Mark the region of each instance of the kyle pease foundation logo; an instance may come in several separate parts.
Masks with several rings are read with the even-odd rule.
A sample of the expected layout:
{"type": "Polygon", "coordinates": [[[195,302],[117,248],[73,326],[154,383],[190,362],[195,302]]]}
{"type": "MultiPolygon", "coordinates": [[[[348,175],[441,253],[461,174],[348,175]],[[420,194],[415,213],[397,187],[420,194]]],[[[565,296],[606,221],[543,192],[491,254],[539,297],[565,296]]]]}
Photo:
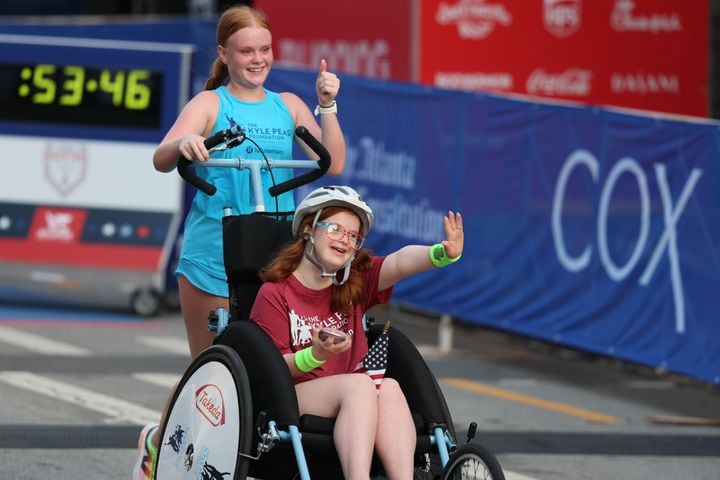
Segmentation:
{"type": "Polygon", "coordinates": [[[543,0],[543,24],[546,30],[558,38],[565,38],[572,35],[577,32],[580,27],[582,22],[581,11],[581,0],[543,0]]]}
{"type": "Polygon", "coordinates": [[[44,166],[45,178],[62,197],[66,196],[73,192],[83,181],[85,177],[87,168],[88,158],[86,147],[82,143],[74,142],[49,142],[46,145],[42,155],[44,166]]]}
{"type": "Polygon", "coordinates": [[[439,4],[435,14],[435,20],[439,26],[444,26],[450,24],[455,24],[459,38],[470,40],[480,40],[490,35],[498,24],[506,27],[512,24],[513,20],[512,15],[502,3],[490,3],[485,0],[458,0],[454,3],[443,2],[439,4]]]}
{"type": "Polygon", "coordinates": [[[205,419],[215,427],[225,424],[225,409],[223,396],[221,391],[215,384],[206,384],[197,389],[195,395],[195,406],[205,419]]]}

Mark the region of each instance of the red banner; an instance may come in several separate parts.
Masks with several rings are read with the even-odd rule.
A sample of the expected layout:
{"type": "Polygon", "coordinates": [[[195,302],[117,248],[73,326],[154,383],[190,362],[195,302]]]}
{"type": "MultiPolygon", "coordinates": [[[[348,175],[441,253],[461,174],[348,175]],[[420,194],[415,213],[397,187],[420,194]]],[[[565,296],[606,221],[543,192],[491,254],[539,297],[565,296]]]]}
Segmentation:
{"type": "Polygon", "coordinates": [[[275,61],[284,66],[317,69],[322,58],[327,59],[329,71],[386,79],[409,80],[411,76],[410,63],[410,22],[411,0],[403,0],[360,2],[345,0],[314,0],[310,2],[279,0],[255,0],[254,5],[268,15],[272,27],[275,61]]]}
{"type": "Polygon", "coordinates": [[[348,0],[315,0],[309,3],[280,0],[256,0],[255,5],[268,13],[272,24],[275,56],[280,65],[316,69],[321,58],[326,58],[332,71],[388,79],[419,82],[446,88],[514,93],[593,104],[618,106],[706,117],[709,109],[709,2],[704,0],[404,0],[359,2],[348,0]]]}
{"type": "Polygon", "coordinates": [[[708,81],[709,9],[707,1],[666,0],[497,0],[426,0],[422,2],[420,81],[442,87],[487,91],[510,92],[596,104],[611,105],[699,116],[708,115],[708,81]]]}

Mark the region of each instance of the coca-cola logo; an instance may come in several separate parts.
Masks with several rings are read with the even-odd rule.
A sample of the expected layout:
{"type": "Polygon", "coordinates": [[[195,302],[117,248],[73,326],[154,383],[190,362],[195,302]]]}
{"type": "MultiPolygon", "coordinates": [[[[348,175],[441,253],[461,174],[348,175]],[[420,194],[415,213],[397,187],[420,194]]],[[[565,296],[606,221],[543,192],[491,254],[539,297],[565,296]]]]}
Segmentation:
{"type": "Polygon", "coordinates": [[[581,25],[581,0],[543,0],[543,24],[546,30],[558,38],[565,38],[577,32],[581,25]]]}
{"type": "Polygon", "coordinates": [[[614,30],[619,32],[632,31],[654,33],[652,34],[662,33],[679,32],[683,30],[681,19],[677,13],[656,13],[640,14],[633,12],[636,3],[632,0],[616,0],[612,11],[610,20],[611,26],[614,30]]]}
{"type": "Polygon", "coordinates": [[[81,184],[85,177],[87,161],[87,152],[84,144],[77,142],[49,142],[46,146],[43,153],[45,176],[49,182],[61,196],[67,196],[81,184]]]}
{"type": "Polygon", "coordinates": [[[195,395],[195,406],[205,419],[215,427],[225,424],[225,410],[224,399],[221,390],[215,384],[206,384],[197,389],[195,395]]]}
{"type": "Polygon", "coordinates": [[[543,69],[537,69],[531,73],[526,83],[526,90],[530,95],[549,96],[574,97],[584,97],[589,95],[591,89],[592,71],[578,68],[571,68],[559,73],[551,73],[547,72],[543,69]]]}
{"type": "Polygon", "coordinates": [[[493,31],[496,25],[508,26],[512,24],[513,18],[511,14],[504,5],[498,3],[492,4],[488,3],[484,0],[459,0],[455,3],[441,2],[436,10],[435,19],[438,25],[443,26],[451,24],[456,25],[458,36],[463,39],[478,40],[485,38],[493,31]]]}

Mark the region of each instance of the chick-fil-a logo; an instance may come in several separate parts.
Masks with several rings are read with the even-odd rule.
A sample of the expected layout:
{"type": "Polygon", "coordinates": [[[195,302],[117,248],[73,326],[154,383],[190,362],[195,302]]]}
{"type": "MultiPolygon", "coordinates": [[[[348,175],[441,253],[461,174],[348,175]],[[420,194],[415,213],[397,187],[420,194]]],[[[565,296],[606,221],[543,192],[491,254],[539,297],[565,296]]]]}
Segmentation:
{"type": "Polygon", "coordinates": [[[616,0],[610,19],[610,24],[615,31],[622,32],[628,31],[647,32],[654,34],[678,32],[683,31],[683,26],[680,17],[677,13],[662,13],[638,14],[634,12],[635,4],[634,0],[616,0]]]}
{"type": "Polygon", "coordinates": [[[206,384],[197,389],[195,395],[195,406],[200,413],[215,427],[225,424],[225,412],[224,399],[221,391],[215,384],[206,384]]]}
{"type": "MultiPolygon", "coordinates": [[[[652,202],[646,174],[635,159],[624,156],[608,172],[600,193],[596,225],[598,255],[601,263],[609,277],[616,282],[622,281],[633,271],[648,243],[651,219],[652,202]],[[640,227],[632,253],[623,265],[618,265],[610,254],[608,224],[609,213],[612,196],[619,180],[622,175],[630,175],[636,181],[639,194],[639,213],[640,227]]],[[[697,168],[692,169],[679,196],[674,204],[664,164],[655,163],[654,170],[663,211],[664,229],[638,282],[642,286],[648,285],[665,251],[668,256],[673,297],[675,306],[675,331],[680,334],[685,333],[685,299],[679,261],[677,225],[686,206],[703,172],[697,168]]],[[[570,154],[560,170],[555,188],[552,210],[552,232],[557,259],[568,272],[580,272],[589,266],[593,253],[593,247],[587,244],[579,255],[572,255],[566,247],[562,223],[565,195],[572,173],[577,169],[583,168],[590,172],[593,182],[598,183],[600,166],[596,157],[589,150],[579,149],[570,154]]]]}

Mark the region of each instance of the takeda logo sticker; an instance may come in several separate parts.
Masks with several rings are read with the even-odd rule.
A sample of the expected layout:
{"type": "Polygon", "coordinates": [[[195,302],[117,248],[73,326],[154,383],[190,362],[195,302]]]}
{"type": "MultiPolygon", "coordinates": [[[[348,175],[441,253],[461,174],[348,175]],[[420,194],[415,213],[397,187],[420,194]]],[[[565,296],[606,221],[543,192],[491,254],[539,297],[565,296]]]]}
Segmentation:
{"type": "Polygon", "coordinates": [[[69,209],[40,207],[36,209],[31,230],[30,236],[33,240],[47,242],[75,243],[79,240],[87,215],[87,211],[69,209]]]}
{"type": "Polygon", "coordinates": [[[225,412],[223,395],[219,388],[213,384],[207,384],[200,387],[195,394],[195,406],[206,419],[215,427],[225,424],[225,412]]]}
{"type": "Polygon", "coordinates": [[[543,24],[547,31],[559,38],[565,38],[577,32],[581,25],[581,0],[543,0],[543,24]]]}
{"type": "Polygon", "coordinates": [[[43,152],[44,170],[46,179],[62,197],[66,196],[73,192],[83,181],[85,177],[88,157],[86,148],[83,144],[75,142],[52,142],[47,144],[43,152]]]}

